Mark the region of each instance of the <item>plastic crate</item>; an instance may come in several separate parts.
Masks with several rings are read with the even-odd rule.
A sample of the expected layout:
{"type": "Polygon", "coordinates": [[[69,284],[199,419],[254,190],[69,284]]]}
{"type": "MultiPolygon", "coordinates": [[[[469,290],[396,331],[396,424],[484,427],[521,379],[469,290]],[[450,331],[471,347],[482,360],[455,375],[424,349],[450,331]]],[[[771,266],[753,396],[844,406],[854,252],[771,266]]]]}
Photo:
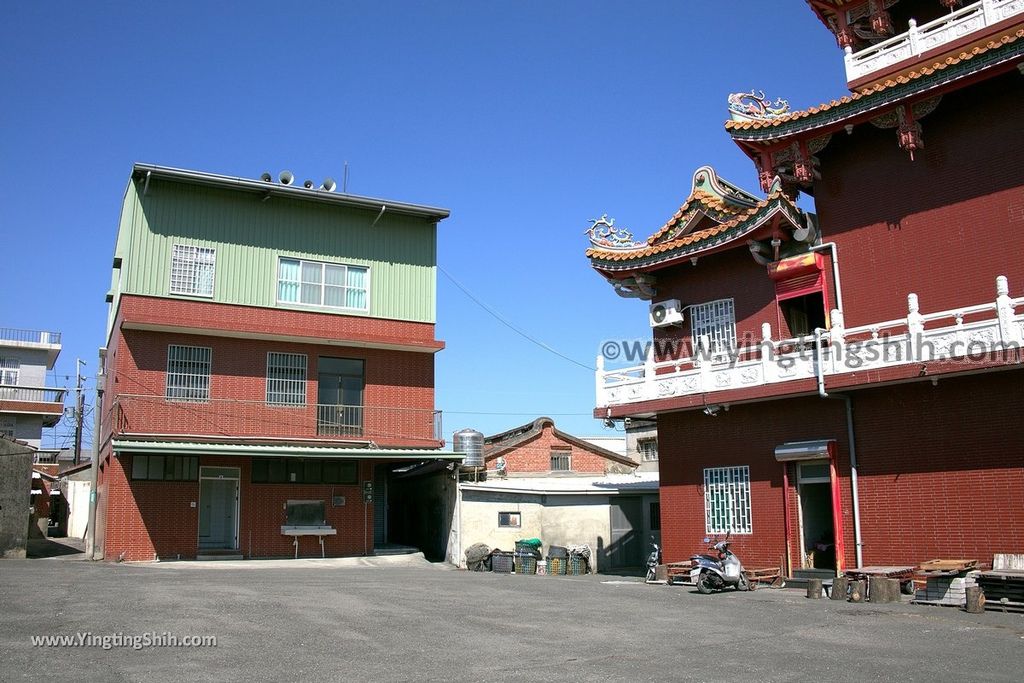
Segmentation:
{"type": "Polygon", "coordinates": [[[567,560],[563,557],[553,557],[549,556],[547,560],[548,566],[548,575],[565,575],[567,568],[567,560]]]}
{"type": "Polygon", "coordinates": [[[491,554],[491,565],[493,573],[512,573],[514,566],[513,557],[513,553],[509,552],[502,552],[498,551],[491,554]]]}
{"type": "Polygon", "coordinates": [[[537,567],[537,558],[533,554],[517,553],[514,560],[515,573],[520,574],[535,574],[537,567]]]}
{"type": "Polygon", "coordinates": [[[572,575],[580,575],[588,573],[588,565],[585,559],[580,555],[569,557],[568,561],[567,574],[572,575]]]}

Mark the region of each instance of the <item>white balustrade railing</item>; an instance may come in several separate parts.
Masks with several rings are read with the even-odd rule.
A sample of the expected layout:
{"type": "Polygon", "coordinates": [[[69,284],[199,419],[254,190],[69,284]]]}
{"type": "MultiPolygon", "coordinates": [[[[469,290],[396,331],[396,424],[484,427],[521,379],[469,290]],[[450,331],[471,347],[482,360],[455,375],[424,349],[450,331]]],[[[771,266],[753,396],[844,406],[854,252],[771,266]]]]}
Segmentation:
{"type": "Polygon", "coordinates": [[[816,377],[820,373],[827,376],[940,360],[962,359],[966,362],[982,359],[992,353],[1024,346],[1024,313],[1018,314],[1017,309],[1024,309],[1024,298],[1010,298],[1006,277],[997,278],[997,297],[994,302],[926,314],[920,313],[917,294],[908,295],[908,315],[904,318],[847,328],[841,311],[832,311],[831,328],[820,335],[773,341],[770,323],[762,324],[762,341],[739,347],[724,360],[697,356],[655,362],[653,344],[643,365],[605,370],[603,356],[597,357],[596,406],[606,407],[688,395],[754,387],[816,377]]]}
{"type": "Polygon", "coordinates": [[[952,12],[938,19],[919,26],[911,18],[908,31],[856,52],[849,47],[845,49],[845,63],[848,82],[856,81],[898,63],[952,43],[965,37],[1018,15],[1024,14],[1024,0],[981,0],[952,12]]]}

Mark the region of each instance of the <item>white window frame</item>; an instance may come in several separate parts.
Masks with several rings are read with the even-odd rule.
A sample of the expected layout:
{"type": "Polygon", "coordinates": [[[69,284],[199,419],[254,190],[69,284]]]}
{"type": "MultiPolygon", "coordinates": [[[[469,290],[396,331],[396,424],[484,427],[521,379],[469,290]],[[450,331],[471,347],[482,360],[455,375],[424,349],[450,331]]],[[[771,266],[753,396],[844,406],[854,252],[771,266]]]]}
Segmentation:
{"type": "Polygon", "coordinates": [[[170,344],[167,350],[167,369],[165,385],[165,396],[169,401],[189,401],[204,402],[209,400],[210,394],[212,359],[212,347],[205,347],[170,344]]]}
{"type": "Polygon", "coordinates": [[[752,523],[749,466],[741,466],[704,468],[704,494],[706,534],[752,534],[752,523]],[[716,500],[723,500],[722,504],[716,504],[716,500]]]}
{"type": "Polygon", "coordinates": [[[277,271],[275,279],[275,297],[278,305],[293,306],[322,309],[364,312],[369,312],[371,292],[371,268],[367,265],[350,264],[337,262],[320,261],[290,256],[278,256],[277,271]],[[364,292],[364,307],[336,306],[325,303],[326,299],[325,292],[327,286],[325,274],[327,266],[345,268],[345,282],[344,289],[348,291],[347,277],[349,268],[358,269],[364,271],[365,286],[361,288],[364,292]],[[302,270],[304,265],[316,265],[320,267],[320,290],[319,303],[302,302],[302,270]],[[281,280],[281,264],[286,261],[299,263],[299,280],[281,280]],[[297,285],[298,289],[297,300],[293,301],[281,299],[281,282],[297,285]]]}
{"type": "Polygon", "coordinates": [[[266,402],[270,405],[285,407],[306,407],[308,372],[308,358],[306,354],[302,354],[279,352],[267,352],[266,379],[266,402]],[[286,376],[292,371],[296,371],[301,367],[302,378],[298,379],[286,376]]]}
{"type": "Polygon", "coordinates": [[[215,290],[216,258],[216,249],[197,245],[179,244],[172,244],[169,290],[171,294],[213,298],[215,290]],[[208,292],[201,288],[201,284],[205,279],[205,269],[208,265],[209,269],[208,292]]]}
{"type": "Polygon", "coordinates": [[[572,451],[565,449],[553,449],[550,450],[550,456],[549,465],[551,466],[550,471],[555,472],[572,472],[572,451]],[[553,468],[555,457],[560,458],[565,457],[566,468],[553,468]]]}
{"type": "Polygon", "coordinates": [[[690,306],[691,333],[694,355],[709,354],[712,362],[727,360],[736,347],[736,326],[734,298],[725,298],[690,306]],[[706,344],[702,342],[702,338],[706,338],[706,344]]]}
{"type": "Polygon", "coordinates": [[[644,437],[637,439],[637,450],[641,457],[641,462],[656,462],[659,460],[658,455],[658,441],[656,437],[644,437]],[[650,446],[653,446],[653,458],[652,455],[650,446]]]}

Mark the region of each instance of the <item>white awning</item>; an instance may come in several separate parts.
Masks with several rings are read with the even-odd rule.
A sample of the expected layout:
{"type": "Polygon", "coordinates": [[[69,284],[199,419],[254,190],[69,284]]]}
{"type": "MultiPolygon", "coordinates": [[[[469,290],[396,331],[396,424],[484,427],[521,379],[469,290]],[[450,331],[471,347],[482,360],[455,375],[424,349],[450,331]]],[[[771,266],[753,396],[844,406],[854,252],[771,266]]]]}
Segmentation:
{"type": "Polygon", "coordinates": [[[784,443],[775,448],[775,459],[780,462],[829,459],[835,448],[835,440],[820,440],[784,443]]]}

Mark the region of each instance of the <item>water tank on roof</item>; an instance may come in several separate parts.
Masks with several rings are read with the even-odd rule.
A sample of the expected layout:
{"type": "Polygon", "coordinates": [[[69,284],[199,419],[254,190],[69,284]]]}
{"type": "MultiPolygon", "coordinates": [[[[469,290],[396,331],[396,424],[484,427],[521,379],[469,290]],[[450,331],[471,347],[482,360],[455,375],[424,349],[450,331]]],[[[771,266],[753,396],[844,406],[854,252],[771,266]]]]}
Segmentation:
{"type": "Polygon", "coordinates": [[[482,468],[485,466],[483,453],[484,441],[484,436],[481,432],[471,429],[464,429],[454,433],[453,438],[453,451],[458,452],[465,453],[465,458],[463,462],[463,467],[468,468],[482,468]]]}

